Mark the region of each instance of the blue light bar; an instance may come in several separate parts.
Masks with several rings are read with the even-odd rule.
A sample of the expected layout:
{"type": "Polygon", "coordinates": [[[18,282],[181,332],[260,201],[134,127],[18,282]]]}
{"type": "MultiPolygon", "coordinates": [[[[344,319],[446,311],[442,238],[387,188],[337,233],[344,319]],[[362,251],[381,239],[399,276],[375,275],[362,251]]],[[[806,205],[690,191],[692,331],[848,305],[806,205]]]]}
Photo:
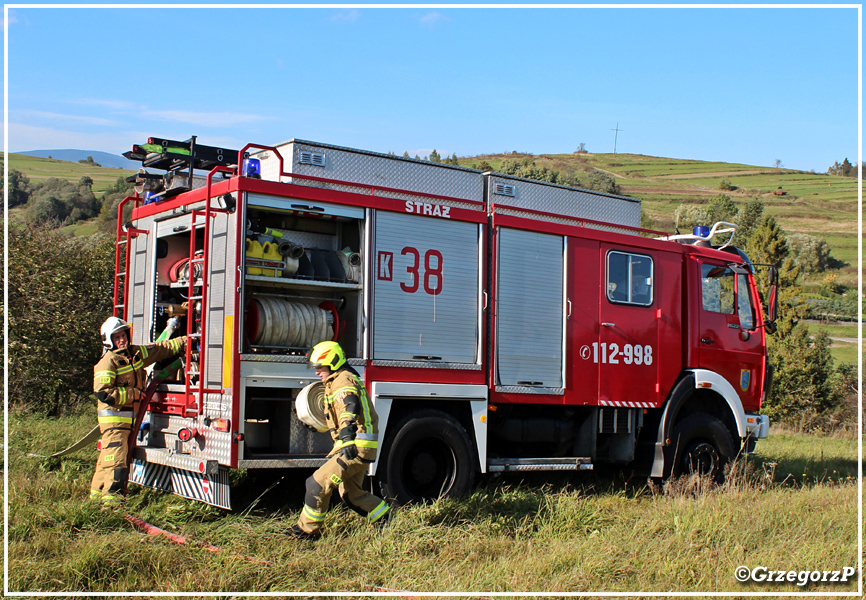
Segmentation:
{"type": "Polygon", "coordinates": [[[260,179],[261,177],[261,167],[259,159],[247,158],[243,160],[242,173],[244,177],[260,179]]]}

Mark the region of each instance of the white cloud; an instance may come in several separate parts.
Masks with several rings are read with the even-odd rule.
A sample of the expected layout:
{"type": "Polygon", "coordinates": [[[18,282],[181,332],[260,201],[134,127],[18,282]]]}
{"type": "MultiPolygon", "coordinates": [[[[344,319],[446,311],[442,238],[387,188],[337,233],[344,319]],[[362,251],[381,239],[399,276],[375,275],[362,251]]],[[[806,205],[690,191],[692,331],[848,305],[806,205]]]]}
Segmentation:
{"type": "Polygon", "coordinates": [[[61,121],[72,124],[84,124],[98,126],[118,127],[122,124],[116,120],[80,115],[71,115],[25,109],[14,109],[10,111],[10,119],[17,121],[25,121],[29,122],[38,121],[61,121]]]}
{"type": "Polygon", "coordinates": [[[140,104],[123,100],[102,99],[94,98],[82,98],[69,101],[75,104],[90,106],[97,106],[117,110],[130,110],[128,111],[139,110],[143,108],[140,104]]]}
{"type": "Polygon", "coordinates": [[[421,17],[420,20],[421,25],[427,27],[431,28],[442,22],[448,22],[452,20],[448,17],[438,12],[431,12],[433,13],[428,13],[421,17]]]}
{"type": "Polygon", "coordinates": [[[114,153],[121,153],[130,149],[133,143],[139,143],[147,138],[149,134],[144,132],[128,130],[113,130],[108,132],[96,133],[85,130],[79,131],[35,126],[19,123],[9,123],[9,152],[15,152],[44,149],[63,149],[68,148],[90,150],[98,150],[114,153]]]}
{"type": "Polygon", "coordinates": [[[333,16],[331,18],[332,21],[341,22],[354,22],[361,18],[361,14],[358,10],[352,9],[351,10],[338,12],[333,16]]]}
{"type": "Polygon", "coordinates": [[[139,115],[144,118],[202,126],[223,127],[230,127],[240,124],[264,120],[266,118],[255,115],[231,112],[206,113],[206,112],[174,110],[145,110],[139,115]]]}

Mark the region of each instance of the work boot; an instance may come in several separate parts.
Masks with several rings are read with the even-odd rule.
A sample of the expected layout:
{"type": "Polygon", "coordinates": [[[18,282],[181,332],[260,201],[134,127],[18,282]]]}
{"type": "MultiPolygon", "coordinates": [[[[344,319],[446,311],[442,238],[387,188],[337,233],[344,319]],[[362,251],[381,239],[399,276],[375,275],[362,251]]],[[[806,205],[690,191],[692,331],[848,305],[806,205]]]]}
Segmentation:
{"type": "Polygon", "coordinates": [[[373,524],[377,531],[382,532],[390,525],[393,520],[395,511],[394,508],[389,506],[389,510],[376,521],[373,524]]]}
{"type": "Polygon", "coordinates": [[[309,541],[314,540],[320,537],[322,535],[318,532],[314,533],[309,533],[303,530],[300,526],[296,524],[286,531],[285,530],[285,535],[298,540],[309,541]]]}
{"type": "Polygon", "coordinates": [[[117,509],[123,507],[125,499],[124,497],[118,494],[107,493],[103,493],[101,500],[102,504],[102,510],[104,511],[117,509]]]}

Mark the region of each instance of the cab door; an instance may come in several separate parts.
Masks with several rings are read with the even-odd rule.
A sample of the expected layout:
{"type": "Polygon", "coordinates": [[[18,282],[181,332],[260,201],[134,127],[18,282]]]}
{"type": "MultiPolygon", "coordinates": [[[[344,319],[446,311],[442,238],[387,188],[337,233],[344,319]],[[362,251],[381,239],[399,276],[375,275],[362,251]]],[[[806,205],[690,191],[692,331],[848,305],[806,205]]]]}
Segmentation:
{"type": "Polygon", "coordinates": [[[698,366],[722,375],[736,390],[744,405],[754,405],[760,394],[759,381],[763,355],[763,336],[757,325],[750,284],[750,275],[745,269],[709,259],[700,259],[694,267],[699,270],[700,286],[695,286],[700,297],[697,301],[699,308],[698,366]]]}
{"type": "Polygon", "coordinates": [[[600,255],[604,277],[599,300],[599,324],[597,341],[591,345],[592,361],[599,365],[599,404],[605,405],[649,408],[657,405],[659,400],[658,372],[659,358],[658,296],[662,286],[656,253],[642,249],[634,249],[601,243],[600,255]]]}

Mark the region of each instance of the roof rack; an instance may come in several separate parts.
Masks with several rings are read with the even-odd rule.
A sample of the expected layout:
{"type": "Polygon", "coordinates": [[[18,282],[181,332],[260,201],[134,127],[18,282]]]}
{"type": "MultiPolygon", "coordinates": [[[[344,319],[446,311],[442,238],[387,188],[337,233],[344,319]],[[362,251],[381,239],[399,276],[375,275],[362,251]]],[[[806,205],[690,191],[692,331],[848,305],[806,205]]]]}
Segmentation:
{"type": "Polygon", "coordinates": [[[196,136],[192,136],[189,140],[179,141],[150,137],[145,144],[134,144],[131,151],[123,153],[126,158],[141,162],[143,168],[166,170],[166,176],[154,176],[143,171],[126,179],[130,182],[140,183],[144,179],[163,178],[167,184],[175,179],[175,175],[181,175],[187,178],[186,185],[172,185],[172,189],[162,193],[168,196],[193,189],[194,169],[209,171],[217,166],[228,167],[237,167],[239,150],[235,150],[202,145],[196,143],[196,136]],[[187,169],[186,173],[178,173],[183,169],[187,169]]]}

